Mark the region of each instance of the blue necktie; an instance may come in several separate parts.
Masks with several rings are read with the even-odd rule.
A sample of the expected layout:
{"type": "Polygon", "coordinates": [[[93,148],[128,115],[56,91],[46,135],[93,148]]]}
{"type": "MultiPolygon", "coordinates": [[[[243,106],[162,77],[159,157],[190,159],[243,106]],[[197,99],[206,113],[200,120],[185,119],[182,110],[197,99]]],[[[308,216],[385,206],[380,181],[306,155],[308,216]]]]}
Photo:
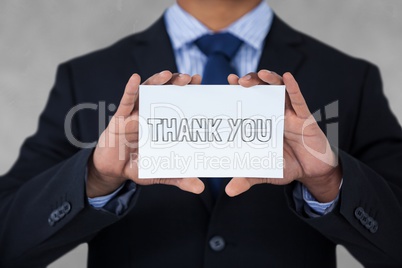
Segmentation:
{"type": "MultiPolygon", "coordinates": [[[[233,66],[230,63],[240,47],[242,41],[236,37],[229,33],[218,33],[216,34],[211,34],[205,35],[196,40],[195,43],[200,50],[207,56],[207,61],[203,73],[202,84],[208,85],[228,84],[227,79],[228,75],[237,73],[233,66]]],[[[208,181],[209,186],[215,199],[217,198],[221,188],[222,188],[222,178],[210,178],[208,181]]]]}

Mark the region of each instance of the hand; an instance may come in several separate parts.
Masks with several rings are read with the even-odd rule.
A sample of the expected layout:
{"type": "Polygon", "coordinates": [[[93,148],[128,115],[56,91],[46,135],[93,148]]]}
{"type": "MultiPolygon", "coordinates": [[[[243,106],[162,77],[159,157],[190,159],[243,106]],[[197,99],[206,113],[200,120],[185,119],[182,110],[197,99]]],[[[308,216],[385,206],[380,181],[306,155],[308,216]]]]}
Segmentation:
{"type": "Polygon", "coordinates": [[[284,136],[284,179],[262,178],[233,178],[226,187],[226,193],[230,196],[235,196],[246,191],[255,184],[267,183],[279,185],[284,185],[296,180],[304,184],[319,202],[329,202],[335,199],[339,191],[339,187],[342,176],[342,172],[340,167],[337,163],[337,157],[332,150],[325,135],[321,130],[310,112],[298,85],[293,76],[289,73],[285,73],[282,77],[272,72],[265,70],[261,70],[258,74],[252,73],[240,78],[233,74],[228,77],[229,84],[239,84],[245,87],[249,87],[260,84],[285,85],[286,89],[284,136]],[[310,152],[316,152],[315,156],[310,152]]]}
{"type": "MultiPolygon", "coordinates": [[[[197,178],[145,179],[138,179],[138,167],[136,162],[138,154],[138,91],[141,80],[139,74],[133,74],[126,85],[125,91],[118,108],[115,114],[104,131],[101,135],[92,157],[88,162],[87,197],[103,196],[114,191],[128,179],[129,179],[140,185],[161,184],[175,185],[183,190],[195,193],[201,193],[204,189],[204,185],[202,181],[197,178]]],[[[171,84],[183,86],[189,84],[200,84],[202,78],[198,75],[191,77],[185,74],[173,74],[168,71],[164,71],[154,75],[144,82],[143,85],[154,85],[171,84]]]]}

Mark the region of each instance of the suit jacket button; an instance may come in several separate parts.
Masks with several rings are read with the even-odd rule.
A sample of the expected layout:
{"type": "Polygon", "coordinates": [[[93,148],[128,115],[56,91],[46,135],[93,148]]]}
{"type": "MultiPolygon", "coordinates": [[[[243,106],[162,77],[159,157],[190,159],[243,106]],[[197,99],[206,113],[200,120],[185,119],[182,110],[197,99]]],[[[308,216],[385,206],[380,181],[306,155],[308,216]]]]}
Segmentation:
{"type": "Polygon", "coordinates": [[[225,240],[220,236],[215,236],[211,238],[209,242],[210,248],[214,251],[218,252],[223,250],[225,247],[225,240]]]}
{"type": "Polygon", "coordinates": [[[64,210],[59,208],[57,211],[58,215],[59,215],[60,219],[64,217],[65,215],[65,214],[64,210]]]}
{"type": "Polygon", "coordinates": [[[64,213],[65,214],[69,213],[71,210],[71,204],[69,202],[65,201],[61,206],[62,210],[64,213]]]}
{"type": "Polygon", "coordinates": [[[375,221],[373,221],[373,223],[370,229],[369,230],[370,232],[374,234],[375,233],[378,231],[378,223],[375,221]]]}
{"type": "Polygon", "coordinates": [[[368,222],[368,218],[369,218],[367,214],[365,214],[365,216],[364,214],[360,220],[361,224],[365,226],[366,227],[368,222]]]}
{"type": "Polygon", "coordinates": [[[355,213],[354,213],[356,218],[360,220],[365,213],[364,209],[362,207],[358,207],[355,211],[355,213]]]}
{"type": "Polygon", "coordinates": [[[374,219],[372,217],[368,217],[367,220],[367,221],[366,225],[365,225],[367,229],[370,229],[372,226],[374,222],[374,219]]]}
{"type": "Polygon", "coordinates": [[[59,211],[56,210],[52,212],[50,216],[50,220],[51,219],[55,222],[59,221],[60,220],[60,216],[59,211]]]}

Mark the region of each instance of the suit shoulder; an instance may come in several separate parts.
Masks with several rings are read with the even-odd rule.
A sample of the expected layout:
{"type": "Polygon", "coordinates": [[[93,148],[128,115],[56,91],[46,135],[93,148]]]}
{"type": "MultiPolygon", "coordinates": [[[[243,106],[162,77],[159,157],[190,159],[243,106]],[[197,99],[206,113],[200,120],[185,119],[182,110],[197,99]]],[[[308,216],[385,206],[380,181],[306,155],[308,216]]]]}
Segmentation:
{"type": "Polygon", "coordinates": [[[127,58],[133,48],[134,50],[137,42],[138,33],[126,37],[117,41],[111,45],[91,52],[83,55],[78,56],[67,61],[63,64],[68,64],[74,67],[82,66],[86,66],[90,65],[95,66],[99,64],[115,62],[127,58]]]}
{"type": "Polygon", "coordinates": [[[72,59],[64,63],[69,66],[74,70],[78,70],[85,73],[92,69],[98,74],[107,71],[112,71],[115,69],[120,69],[118,70],[127,69],[134,70],[136,65],[134,58],[134,51],[139,47],[146,45],[149,40],[156,36],[159,36],[165,32],[165,27],[163,17],[162,17],[146,29],[137,33],[128,36],[120,40],[109,46],[81,56],[72,59]]]}
{"type": "Polygon", "coordinates": [[[144,30],[128,36],[119,40],[113,44],[102,49],[97,50],[93,52],[74,58],[67,62],[75,66],[84,64],[85,65],[94,65],[106,63],[117,63],[121,64],[122,63],[127,62],[130,57],[132,52],[139,46],[143,45],[144,41],[149,39],[150,37],[159,35],[165,31],[165,27],[163,17],[161,17],[146,29],[144,30]]]}
{"type": "Polygon", "coordinates": [[[299,49],[310,58],[316,61],[321,61],[324,65],[331,64],[335,67],[347,66],[357,68],[361,68],[365,69],[369,66],[374,67],[374,64],[364,59],[353,56],[347,53],[313,37],[307,34],[299,33],[303,40],[303,44],[299,49]]]}
{"type": "Polygon", "coordinates": [[[328,71],[330,72],[342,69],[346,69],[351,73],[363,73],[370,67],[374,65],[366,60],[354,57],[307,34],[299,31],[290,26],[279,18],[279,17],[275,15],[270,32],[267,38],[267,43],[269,43],[270,47],[279,51],[281,50],[281,46],[289,47],[303,56],[304,67],[308,67],[310,72],[320,72],[320,73],[328,71]]]}

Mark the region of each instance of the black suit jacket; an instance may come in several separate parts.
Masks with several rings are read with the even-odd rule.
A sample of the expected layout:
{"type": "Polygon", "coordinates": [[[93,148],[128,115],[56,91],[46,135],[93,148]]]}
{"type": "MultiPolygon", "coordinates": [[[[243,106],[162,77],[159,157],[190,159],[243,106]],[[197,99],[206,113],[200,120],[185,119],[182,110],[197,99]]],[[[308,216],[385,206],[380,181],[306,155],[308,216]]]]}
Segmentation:
{"type": "Polygon", "coordinates": [[[145,31],[129,37],[107,48],[62,64],[58,70],[55,84],[46,107],[41,116],[36,134],[26,140],[16,163],[10,171],[0,179],[0,267],[17,266],[40,267],[49,263],[82,242],[89,242],[89,267],[335,267],[335,245],[342,244],[361,262],[368,267],[402,266],[402,177],[402,132],[384,97],[379,72],[376,67],[365,61],[354,59],[290,28],[276,17],[266,40],[259,67],[282,73],[290,70],[295,76],[311,111],[321,110],[322,119],[319,124],[325,132],[329,123],[337,123],[339,127],[339,154],[344,180],[338,204],[332,212],[320,218],[308,218],[294,204],[292,192],[293,184],[286,186],[260,185],[237,197],[230,198],[223,193],[213,207],[208,187],[200,196],[181,191],[176,188],[162,185],[139,187],[125,212],[119,216],[103,210],[96,210],[87,204],[84,181],[87,161],[93,149],[79,149],[68,142],[64,132],[64,118],[72,107],[80,103],[93,103],[98,106],[78,111],[73,118],[72,129],[77,141],[95,142],[112,113],[107,108],[109,104],[118,104],[129,76],[136,71],[144,78],[166,69],[177,72],[171,45],[162,19],[145,31]],[[335,102],[339,103],[339,117],[326,122],[325,106],[335,102]]]}

